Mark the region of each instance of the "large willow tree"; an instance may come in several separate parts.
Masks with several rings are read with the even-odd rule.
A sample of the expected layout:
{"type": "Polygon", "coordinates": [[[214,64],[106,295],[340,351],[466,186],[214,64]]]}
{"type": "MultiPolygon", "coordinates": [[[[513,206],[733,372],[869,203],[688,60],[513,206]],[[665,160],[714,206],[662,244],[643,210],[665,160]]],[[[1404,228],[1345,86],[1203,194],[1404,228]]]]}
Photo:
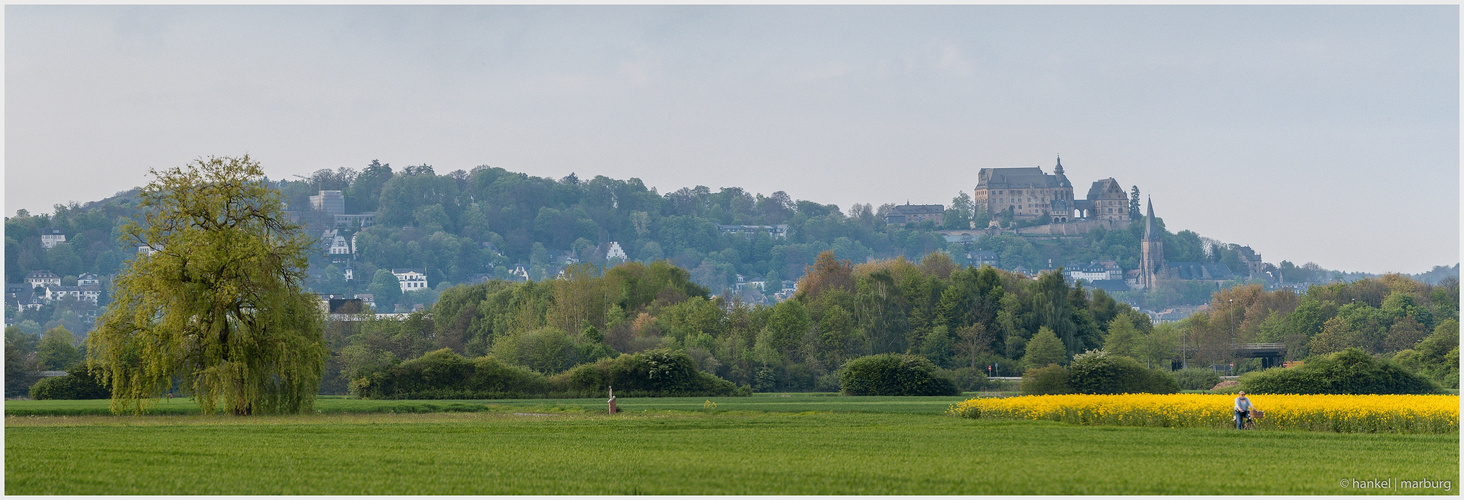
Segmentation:
{"type": "Polygon", "coordinates": [[[267,186],[260,166],[246,156],[242,158],[210,158],[152,174],[155,179],[140,191],[141,220],[128,221],[121,237],[125,244],[151,247],[155,252],[138,254],[115,281],[113,300],[89,341],[89,362],[112,387],[112,411],[141,413],[179,379],[184,393],[193,396],[207,415],[221,402],[235,414],[304,412],[312,409],[327,353],[323,340],[323,319],[314,297],[302,288],[312,241],[287,219],[281,196],[267,186]]]}

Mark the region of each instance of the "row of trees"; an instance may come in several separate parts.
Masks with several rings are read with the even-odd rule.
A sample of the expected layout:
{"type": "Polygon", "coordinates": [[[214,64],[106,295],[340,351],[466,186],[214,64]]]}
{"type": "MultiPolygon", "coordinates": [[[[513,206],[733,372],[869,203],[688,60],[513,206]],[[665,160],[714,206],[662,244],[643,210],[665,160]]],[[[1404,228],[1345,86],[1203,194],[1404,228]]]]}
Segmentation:
{"type": "Polygon", "coordinates": [[[1458,387],[1457,367],[1449,377],[1447,367],[1457,365],[1459,304],[1458,279],[1448,278],[1438,285],[1422,283],[1398,274],[1389,274],[1380,278],[1313,286],[1301,295],[1290,290],[1266,291],[1258,285],[1229,288],[1215,293],[1206,310],[1195,314],[1176,325],[1188,344],[1195,347],[1191,360],[1201,363],[1226,363],[1234,361],[1227,347],[1236,343],[1261,342],[1286,344],[1288,360],[1296,360],[1356,348],[1371,355],[1398,359],[1402,364],[1437,374],[1436,381],[1449,387],[1458,387]]]}
{"type": "Polygon", "coordinates": [[[989,366],[1003,374],[1018,374],[1029,343],[1040,330],[1053,341],[1036,341],[1044,362],[1065,361],[1072,354],[1103,346],[1114,324],[1125,335],[1143,335],[1152,330],[1147,317],[1097,291],[1069,285],[1055,272],[1035,280],[991,268],[960,267],[944,252],[931,253],[917,264],[901,258],[857,265],[824,251],[809,268],[793,299],[769,306],[716,297],[690,279],[690,273],[666,261],[629,263],[606,270],[583,264],[570,267],[564,279],[538,283],[493,282],[444,290],[435,306],[406,320],[332,324],[326,336],[336,354],[325,379],[328,390],[344,391],[352,377],[444,347],[469,357],[488,355],[546,373],[556,373],[596,359],[657,348],[685,349],[702,369],[734,382],[763,390],[838,390],[837,369],[850,359],[878,353],[919,353],[944,369],[984,373],[989,366]]]}

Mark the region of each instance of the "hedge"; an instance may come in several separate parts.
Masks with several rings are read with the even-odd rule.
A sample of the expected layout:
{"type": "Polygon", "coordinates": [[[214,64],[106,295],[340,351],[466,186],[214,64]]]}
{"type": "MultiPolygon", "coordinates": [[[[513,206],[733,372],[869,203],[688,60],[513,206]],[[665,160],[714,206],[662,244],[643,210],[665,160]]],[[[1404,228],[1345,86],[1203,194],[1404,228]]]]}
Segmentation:
{"type": "Polygon", "coordinates": [[[612,386],[618,397],[723,396],[749,396],[752,388],[738,385],[709,373],[699,371],[693,359],[684,350],[658,349],[635,354],[624,354],[612,359],[608,358],[577,366],[550,379],[551,390],[558,395],[581,397],[604,396],[612,386]]]}
{"type": "Polygon", "coordinates": [[[936,366],[927,359],[918,355],[898,354],[878,354],[850,360],[840,371],[840,384],[842,392],[847,395],[864,396],[936,396],[959,395],[959,390],[952,380],[935,376],[936,366]]]}
{"type": "Polygon", "coordinates": [[[548,378],[528,368],[508,364],[490,356],[470,360],[447,349],[441,349],[417,358],[372,372],[352,382],[353,392],[362,398],[381,399],[507,399],[531,397],[548,391],[548,378]]]}
{"type": "Polygon", "coordinates": [[[1343,351],[1307,361],[1303,366],[1288,368],[1273,368],[1265,371],[1248,373],[1240,378],[1240,389],[1248,392],[1262,394],[1433,394],[1439,391],[1438,386],[1427,378],[1414,374],[1391,360],[1380,361],[1355,348],[1350,348],[1343,351]]]}
{"type": "Polygon", "coordinates": [[[381,399],[511,399],[541,397],[586,397],[606,395],[607,386],[614,386],[618,396],[642,397],[669,396],[727,396],[750,395],[752,390],[698,370],[694,362],[685,352],[661,349],[579,365],[551,378],[529,368],[509,364],[490,356],[469,360],[446,348],[372,372],[352,382],[353,392],[362,398],[381,399]]]}
{"type": "Polygon", "coordinates": [[[30,388],[29,395],[31,399],[47,400],[111,399],[110,387],[103,385],[87,368],[84,364],[78,364],[70,368],[67,375],[42,379],[30,388]]]}

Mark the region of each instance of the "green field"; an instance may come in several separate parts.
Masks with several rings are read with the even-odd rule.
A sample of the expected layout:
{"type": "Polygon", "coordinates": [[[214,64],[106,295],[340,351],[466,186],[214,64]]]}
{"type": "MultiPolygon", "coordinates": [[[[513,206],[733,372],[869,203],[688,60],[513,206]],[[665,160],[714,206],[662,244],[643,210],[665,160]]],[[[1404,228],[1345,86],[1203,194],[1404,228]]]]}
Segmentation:
{"type": "MultiPolygon", "coordinates": [[[[1382,435],[1077,426],[1048,422],[968,420],[942,415],[947,405],[962,398],[903,398],[760,395],[746,398],[622,398],[622,415],[606,416],[600,399],[436,402],[321,399],[318,415],[267,417],[178,415],[128,416],[21,416],[27,412],[78,412],[107,402],[6,401],[5,494],[1050,494],[1249,494],[1458,493],[1459,435],[1382,435]],[[1449,491],[1400,488],[1398,480],[1449,480],[1449,491]],[[1392,489],[1342,488],[1343,480],[1392,479],[1392,489]],[[426,405],[456,405],[454,412],[420,413],[426,405]]],[[[187,401],[173,401],[164,408],[186,409],[187,401]]]]}

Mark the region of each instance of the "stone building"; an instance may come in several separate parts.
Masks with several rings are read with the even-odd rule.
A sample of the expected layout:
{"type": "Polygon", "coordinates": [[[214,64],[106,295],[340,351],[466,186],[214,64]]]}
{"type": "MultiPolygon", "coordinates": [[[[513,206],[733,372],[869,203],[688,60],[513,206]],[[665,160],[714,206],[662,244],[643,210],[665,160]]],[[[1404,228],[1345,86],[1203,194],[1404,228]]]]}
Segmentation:
{"type": "Polygon", "coordinates": [[[943,218],[945,210],[944,206],[939,204],[929,205],[912,205],[907,202],[905,205],[895,205],[886,216],[886,222],[891,224],[919,223],[925,221],[933,221],[935,225],[939,226],[943,224],[943,218]]]}
{"type": "Polygon", "coordinates": [[[1046,174],[1038,167],[982,168],[978,174],[978,184],[975,189],[973,201],[976,206],[985,210],[995,222],[1003,211],[1010,209],[1015,220],[1029,220],[1046,219],[1045,222],[1066,222],[1074,216],[1074,205],[1072,185],[1065,176],[1059,157],[1053,175],[1046,174]]]}
{"type": "Polygon", "coordinates": [[[1046,174],[1038,167],[982,168],[978,174],[978,182],[973,199],[975,205],[990,214],[994,224],[1004,210],[1011,209],[1014,220],[1038,220],[1049,223],[1062,223],[1080,221],[1100,221],[1125,224],[1130,221],[1129,198],[1119,183],[1112,177],[1092,183],[1084,199],[1075,199],[1072,185],[1065,175],[1059,157],[1052,175],[1046,174]]]}
{"type": "Polygon", "coordinates": [[[1088,192],[1085,199],[1076,201],[1075,206],[1075,216],[1079,218],[1127,223],[1131,219],[1128,207],[1130,200],[1121,186],[1117,183],[1115,179],[1110,177],[1093,183],[1088,192]]]}

